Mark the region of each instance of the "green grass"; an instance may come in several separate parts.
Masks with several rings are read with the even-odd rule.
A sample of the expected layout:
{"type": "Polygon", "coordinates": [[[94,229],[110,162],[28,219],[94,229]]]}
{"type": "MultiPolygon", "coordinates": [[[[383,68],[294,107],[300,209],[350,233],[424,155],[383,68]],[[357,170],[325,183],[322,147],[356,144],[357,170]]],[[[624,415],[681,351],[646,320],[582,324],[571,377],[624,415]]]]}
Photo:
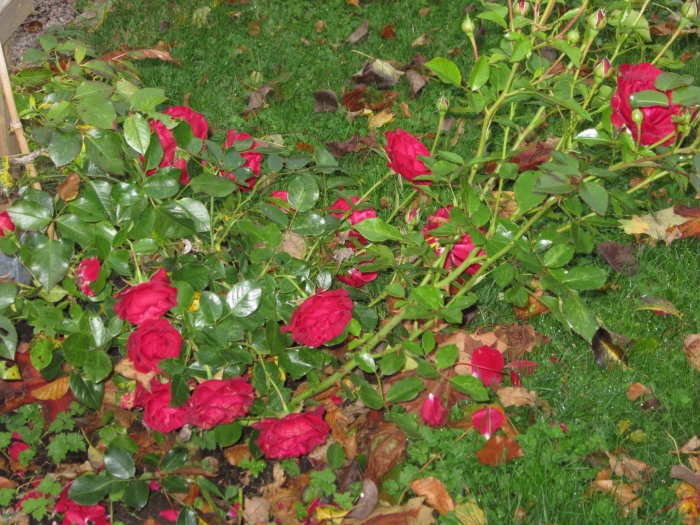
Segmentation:
{"type": "MultiPolygon", "coordinates": [[[[516,426],[524,432],[533,419],[567,424],[568,435],[556,439],[541,435],[541,445],[520,459],[495,468],[479,466],[473,456],[474,441],[454,448],[454,456],[468,464],[457,499],[468,489],[493,523],[511,523],[519,506],[526,510],[525,523],[627,523],[608,495],[584,496],[590,482],[606,464],[592,464],[588,454],[602,449],[623,452],[656,468],[639,493],[644,505],[638,514],[650,523],[679,523],[674,509],[655,515],[657,511],[674,503],[676,482],[668,476],[678,458],[668,453],[698,431],[700,375],[689,368],[682,350],[683,336],[700,331],[700,310],[697,298],[700,264],[698,239],[639,249],[639,273],[629,278],[612,272],[606,291],[582,294],[608,329],[636,339],[630,352],[630,370],[602,370],[595,365],[590,347],[547,315],[531,319],[535,329],[553,339],[529,357],[542,365],[525,384],[550,404],[551,415],[538,408],[512,410],[516,426]],[[648,412],[626,398],[625,391],[633,381],[648,385],[661,402],[661,409],[648,412]],[[636,309],[644,295],[671,300],[683,314],[683,320],[636,309]],[[629,421],[630,428],[642,430],[647,439],[636,443],[617,429],[620,421],[629,421]]],[[[92,44],[102,53],[123,45],[144,49],[165,41],[182,66],[151,60],[138,63],[145,85],[164,88],[174,105],[186,101],[196,110],[202,112],[220,134],[231,126],[261,138],[278,132],[292,146],[297,140],[317,145],[368,132],[365,116],[349,121],[342,112],[314,114],[312,92],[329,88],[339,95],[368,56],[407,63],[418,51],[427,59],[463,48],[454,60],[467,72],[472,61],[470,46],[458,28],[464,12],[462,3],[445,1],[364,2],[361,10],[342,1],[254,0],[240,5],[224,1],[212,9],[205,27],[197,28],[191,23],[194,10],[211,2],[127,0],[117,2],[100,28],[88,36],[92,44]],[[246,120],[240,115],[254,86],[271,82],[277,86],[266,107],[255,118],[246,120]],[[353,47],[344,41],[366,17],[370,22],[369,38],[353,47]],[[388,24],[394,24],[395,39],[382,39],[378,32],[388,24]],[[410,43],[427,32],[431,37],[430,44],[411,48],[410,43]],[[317,35],[313,23],[324,20],[324,30],[317,35]],[[251,37],[251,24],[259,24],[260,34],[251,37]],[[420,8],[430,8],[428,15],[420,16],[420,8]]],[[[406,103],[412,115],[409,119],[397,111],[396,121],[381,130],[401,127],[421,136],[434,131],[436,119],[435,101],[448,90],[433,79],[418,99],[410,99],[404,82],[397,87],[400,101],[406,103]]],[[[498,300],[498,290],[485,286],[478,287],[480,312],[469,328],[514,321],[512,309],[498,300]]],[[[386,169],[380,156],[347,156],[340,166],[366,190],[386,169]]],[[[477,124],[468,120],[466,130],[453,150],[468,156],[474,149],[477,124]]],[[[454,484],[455,460],[437,460],[428,471],[454,484]]],[[[616,231],[603,231],[596,240],[634,241],[616,231]]],[[[699,60],[694,57],[683,71],[697,76],[699,60]]],[[[421,451],[412,451],[408,463],[420,467],[421,451]]],[[[674,49],[685,50],[690,42],[681,38],[674,49]]],[[[606,265],[595,255],[587,257],[593,264],[606,265]]],[[[501,36],[492,28],[488,43],[501,36]]]]}

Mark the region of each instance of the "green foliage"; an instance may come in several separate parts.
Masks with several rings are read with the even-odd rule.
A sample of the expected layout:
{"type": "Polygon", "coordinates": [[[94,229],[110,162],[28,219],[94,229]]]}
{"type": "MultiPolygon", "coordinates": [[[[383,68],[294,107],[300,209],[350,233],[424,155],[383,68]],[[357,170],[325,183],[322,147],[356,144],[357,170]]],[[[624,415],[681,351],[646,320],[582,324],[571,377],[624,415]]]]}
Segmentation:
{"type": "Polygon", "coordinates": [[[50,458],[57,464],[62,462],[69,452],[81,452],[86,450],[85,440],[81,434],[76,432],[69,432],[65,433],[60,433],[55,435],[47,447],[47,452],[50,458]]]}

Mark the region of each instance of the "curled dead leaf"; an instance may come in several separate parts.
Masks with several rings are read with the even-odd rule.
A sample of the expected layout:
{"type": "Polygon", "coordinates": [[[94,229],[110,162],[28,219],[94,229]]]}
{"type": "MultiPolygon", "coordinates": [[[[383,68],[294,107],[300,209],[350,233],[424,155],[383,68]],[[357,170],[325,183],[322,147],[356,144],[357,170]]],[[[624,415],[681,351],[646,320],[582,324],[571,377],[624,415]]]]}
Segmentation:
{"type": "Polygon", "coordinates": [[[252,498],[245,498],[244,503],[243,513],[246,523],[253,525],[267,525],[269,522],[270,502],[266,499],[261,497],[254,497],[252,498]]]}
{"type": "Polygon", "coordinates": [[[532,406],[536,406],[537,402],[537,393],[533,390],[528,391],[526,387],[505,387],[498,390],[497,394],[501,403],[504,407],[513,406],[523,406],[527,405],[532,406]]]}
{"type": "Polygon", "coordinates": [[[279,249],[297,259],[303,259],[305,251],[305,240],[303,236],[291,231],[285,231],[282,235],[282,242],[279,249]]]}
{"type": "Polygon", "coordinates": [[[628,399],[633,401],[637,399],[643,395],[647,395],[652,394],[651,390],[641,383],[636,382],[629,386],[626,393],[628,399]]]}
{"type": "Polygon", "coordinates": [[[684,340],[684,352],[686,355],[689,365],[697,370],[700,370],[700,333],[698,334],[692,334],[687,336],[684,340]]]}
{"type": "Polygon", "coordinates": [[[63,376],[47,384],[32,390],[31,393],[36,399],[43,400],[57,400],[63,397],[68,392],[70,376],[63,376]]]}
{"type": "Polygon", "coordinates": [[[623,476],[633,481],[647,480],[654,470],[654,468],[625,454],[622,454],[618,456],[613,455],[606,451],[605,453],[609,459],[611,470],[617,475],[622,477],[623,476]]]}
{"type": "Polygon", "coordinates": [[[315,100],[314,111],[317,112],[329,112],[338,110],[339,105],[338,98],[333,90],[323,89],[315,91],[313,95],[315,100]]]}
{"type": "Polygon", "coordinates": [[[371,116],[368,120],[368,129],[376,129],[381,127],[387,124],[392,122],[395,118],[395,113],[391,112],[388,108],[371,116]]]}
{"type": "Polygon", "coordinates": [[[628,276],[635,275],[638,271],[638,263],[632,252],[632,248],[628,245],[623,245],[613,241],[607,241],[596,245],[596,252],[607,261],[610,266],[618,272],[628,276]]]}
{"type": "Polygon", "coordinates": [[[361,40],[367,37],[369,30],[369,20],[365,19],[355,31],[350,35],[348,37],[345,41],[351,44],[355,44],[361,40]]]}
{"type": "Polygon", "coordinates": [[[80,186],[80,177],[77,173],[73,172],[66,177],[59,185],[56,191],[56,195],[63,200],[67,202],[76,198],[78,194],[80,186]]]}
{"type": "Polygon", "coordinates": [[[414,480],[410,484],[411,489],[419,496],[425,497],[426,503],[443,515],[450,511],[455,509],[454,503],[443,483],[438,479],[433,476],[414,480]]]}
{"type": "Polygon", "coordinates": [[[642,500],[637,496],[636,491],[639,487],[635,484],[627,484],[611,479],[597,479],[591,482],[590,488],[592,492],[602,492],[611,495],[617,503],[623,507],[623,513],[626,515],[635,509],[639,508],[642,504],[642,500]]]}
{"type": "Polygon", "coordinates": [[[490,438],[482,449],[476,452],[480,464],[496,466],[515,458],[525,456],[517,442],[514,438],[507,436],[495,435],[490,438]]]}

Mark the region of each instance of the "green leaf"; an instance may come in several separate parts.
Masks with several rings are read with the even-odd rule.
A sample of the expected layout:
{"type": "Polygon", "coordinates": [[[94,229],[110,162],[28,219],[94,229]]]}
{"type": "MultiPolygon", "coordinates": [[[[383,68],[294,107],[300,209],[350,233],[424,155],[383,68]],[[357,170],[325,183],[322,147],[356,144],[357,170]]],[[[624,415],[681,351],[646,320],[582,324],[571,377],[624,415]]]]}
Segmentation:
{"type": "Polygon", "coordinates": [[[148,149],[151,139],[151,130],[149,125],[145,118],[140,114],[136,113],[128,116],[124,122],[124,138],[127,144],[139,154],[144,155],[148,149]]]}
{"type": "Polygon", "coordinates": [[[0,356],[7,359],[14,360],[17,344],[17,333],[13,323],[7,317],[0,317],[0,356]]]}
{"type": "Polygon", "coordinates": [[[105,99],[99,96],[95,95],[80,99],[77,105],[77,113],[80,119],[86,124],[105,130],[113,128],[117,117],[115,108],[111,101],[105,99]]]}
{"type": "Polygon", "coordinates": [[[694,77],[691,75],[681,75],[670,72],[666,72],[658,75],[654,82],[654,87],[661,91],[668,91],[686,85],[692,85],[694,81],[694,77]]]}
{"type": "Polygon", "coordinates": [[[333,470],[338,469],[342,466],[345,461],[346,457],[345,453],[342,447],[339,443],[335,442],[328,447],[327,452],[327,460],[329,465],[333,470]]]}
{"type": "Polygon", "coordinates": [[[437,310],[443,307],[444,301],[442,291],[438,288],[432,285],[424,285],[412,289],[409,296],[409,300],[419,305],[427,308],[431,310],[437,310]]]}
{"type": "Polygon", "coordinates": [[[235,317],[246,317],[256,311],[260,305],[262,294],[262,287],[257,282],[249,280],[243,280],[233,286],[226,296],[226,302],[231,310],[231,314],[235,317]]]}
{"type": "Polygon", "coordinates": [[[68,268],[70,259],[74,253],[70,244],[68,241],[47,239],[34,246],[31,252],[31,258],[29,262],[29,267],[39,281],[48,292],[54,285],[64,277],[68,268]]]}
{"type": "Polygon", "coordinates": [[[480,379],[477,378],[470,375],[459,375],[461,376],[456,376],[450,379],[450,383],[453,388],[459,392],[470,396],[475,401],[487,401],[489,397],[488,391],[480,379]]]}
{"type": "Polygon", "coordinates": [[[104,455],[104,461],[105,469],[113,476],[118,479],[126,480],[134,477],[135,473],[135,465],[131,454],[122,448],[116,447],[109,447],[104,455]]]}
{"type": "Polygon", "coordinates": [[[183,466],[187,459],[187,449],[183,447],[177,447],[171,449],[166,453],[160,466],[160,470],[163,472],[171,472],[183,466]]]}
{"type": "Polygon", "coordinates": [[[124,493],[124,502],[130,507],[138,511],[142,509],[147,504],[150,493],[150,490],[148,482],[144,480],[135,480],[129,484],[124,493]]]}
{"type": "Polygon", "coordinates": [[[634,108],[653,106],[668,106],[668,97],[665,93],[654,90],[644,90],[632,94],[630,97],[630,106],[634,108]]]}
{"type": "MultiPolygon", "coordinates": [[[[331,219],[335,219],[334,217],[330,216],[321,215],[315,212],[305,212],[297,215],[292,224],[291,228],[293,232],[303,236],[317,236],[321,235],[327,231],[327,227],[331,223],[331,219]]],[[[336,225],[338,222],[336,219],[336,225]]]]}
{"type": "Polygon", "coordinates": [[[381,409],[384,405],[382,397],[378,391],[370,385],[365,380],[360,386],[358,392],[358,396],[360,400],[366,406],[371,409],[377,410],[381,409]]]}
{"type": "Polygon", "coordinates": [[[444,369],[449,367],[453,365],[457,360],[459,352],[457,346],[453,344],[448,344],[450,345],[441,346],[437,351],[435,355],[435,363],[438,369],[444,369]]]}
{"type": "Polygon", "coordinates": [[[220,447],[228,447],[236,443],[241,437],[243,428],[239,422],[233,422],[228,424],[218,424],[213,430],[216,441],[220,447]]]}
{"type": "Polygon", "coordinates": [[[114,91],[114,89],[110,84],[94,81],[83,81],[76,89],[75,94],[75,98],[80,99],[100,98],[106,100],[110,98],[114,91]]]}
{"type": "Polygon", "coordinates": [[[76,129],[65,130],[59,129],[55,129],[51,136],[51,139],[48,148],[49,156],[56,167],[60,167],[68,164],[76,158],[82,149],[83,141],[81,134],[76,129]]]}
{"type": "Polygon", "coordinates": [[[359,233],[370,241],[375,242],[381,242],[387,240],[395,240],[402,241],[405,237],[396,227],[389,224],[379,218],[370,218],[360,222],[355,225],[355,228],[359,233]]]}
{"type": "Polygon", "coordinates": [[[407,377],[409,378],[402,379],[394,383],[390,388],[386,396],[388,402],[403,402],[413,399],[425,388],[422,380],[417,377],[407,377]]]}
{"type": "Polygon", "coordinates": [[[113,478],[107,477],[106,473],[101,473],[97,475],[93,474],[85,474],[77,478],[71,485],[68,492],[68,498],[78,504],[88,506],[96,505],[108,495],[111,487],[115,480],[113,478]]]}
{"type": "Polygon", "coordinates": [[[23,230],[38,230],[47,226],[51,220],[52,216],[51,210],[34,201],[26,200],[19,200],[14,203],[12,207],[7,210],[12,220],[17,227],[23,230]]]}
{"type": "Polygon", "coordinates": [[[83,363],[83,373],[87,381],[98,382],[106,378],[112,372],[112,362],[108,355],[103,350],[91,350],[86,353],[83,363]]]}
{"type": "Polygon", "coordinates": [[[188,507],[183,507],[180,511],[175,525],[197,525],[199,521],[198,520],[197,515],[194,510],[188,507]]]}
{"type": "Polygon", "coordinates": [[[404,367],[406,360],[405,356],[403,352],[392,352],[382,357],[380,362],[381,372],[383,376],[389,376],[394,374],[398,372],[404,367]]]}
{"type": "Polygon", "coordinates": [[[176,238],[187,237],[196,233],[194,221],[191,215],[178,202],[164,202],[156,208],[157,216],[155,227],[156,231],[161,235],[167,238],[176,238]]]}
{"type": "Polygon", "coordinates": [[[608,272],[602,268],[590,265],[583,265],[568,269],[552,269],[550,273],[556,279],[563,284],[578,290],[592,290],[597,289],[604,285],[607,279],[608,272]]]}
{"type": "Polygon", "coordinates": [[[367,373],[373,373],[377,370],[377,366],[375,360],[369,353],[365,351],[361,351],[354,354],[355,361],[357,364],[358,368],[367,373]]]}
{"type": "Polygon", "coordinates": [[[121,148],[121,143],[117,134],[113,132],[97,129],[93,129],[87,134],[85,144],[87,157],[91,161],[101,170],[107,173],[118,175],[124,174],[125,168],[121,148]]]}
{"type": "Polygon", "coordinates": [[[676,105],[687,106],[693,106],[700,105],[700,87],[696,86],[684,86],[673,90],[672,95],[672,103],[676,105]]]}
{"type": "Polygon", "coordinates": [[[549,268],[560,268],[570,262],[574,255],[575,251],[574,247],[571,245],[562,243],[553,245],[543,256],[543,265],[549,268]]]}
{"type": "Polygon", "coordinates": [[[32,344],[30,351],[31,364],[38,370],[41,370],[48,366],[51,362],[53,357],[53,352],[54,346],[51,340],[47,338],[41,339],[32,344]]]}
{"type": "Polygon", "coordinates": [[[315,205],[319,197],[319,189],[315,177],[309,174],[303,174],[293,179],[288,186],[288,202],[291,207],[299,212],[303,212],[311,210],[315,205]]]}
{"type": "Polygon", "coordinates": [[[531,209],[543,201],[547,196],[543,193],[537,193],[534,191],[540,174],[538,171],[526,171],[517,178],[514,184],[514,191],[519,213],[525,212],[531,209]]]}
{"type": "Polygon", "coordinates": [[[131,96],[129,102],[134,109],[147,113],[151,113],[155,112],[157,106],[167,100],[164,90],[160,88],[141,88],[131,96]]]}
{"type": "Polygon", "coordinates": [[[595,315],[581,300],[578,296],[572,295],[568,295],[563,298],[561,311],[567,326],[590,342],[593,336],[599,327],[595,315]]]}
{"type": "Polygon", "coordinates": [[[575,136],[575,140],[576,140],[585,144],[593,146],[596,145],[609,144],[611,140],[609,135],[603,131],[594,128],[590,128],[581,132],[575,136]]]}
{"type": "Polygon", "coordinates": [[[609,202],[609,196],[605,188],[600,184],[594,181],[590,181],[586,182],[582,182],[579,186],[579,194],[583,200],[585,202],[596,212],[602,216],[606,213],[609,202]]]}
{"type": "Polygon", "coordinates": [[[71,374],[69,382],[70,388],[78,401],[82,404],[94,410],[99,410],[104,394],[104,384],[84,380],[80,375],[74,373],[71,374]]]}
{"type": "Polygon", "coordinates": [[[199,307],[203,317],[208,323],[213,324],[220,318],[223,312],[223,305],[222,300],[219,295],[209,291],[206,291],[201,294],[199,301],[199,307]]]}
{"type": "Polygon", "coordinates": [[[238,187],[235,182],[225,177],[208,173],[206,173],[192,179],[189,184],[189,186],[195,193],[204,193],[214,197],[226,197],[235,191],[238,187]]]}
{"type": "Polygon", "coordinates": [[[457,65],[451,60],[441,57],[435,57],[423,65],[434,73],[444,82],[459,87],[461,86],[462,78],[461,73],[457,65]]]}
{"type": "Polygon", "coordinates": [[[147,194],[155,199],[167,199],[177,194],[180,188],[180,170],[177,168],[163,168],[151,176],[147,177],[144,187],[147,194]]]}
{"type": "Polygon", "coordinates": [[[191,216],[194,225],[195,231],[199,233],[206,232],[210,232],[211,224],[209,213],[206,207],[198,200],[190,198],[183,198],[176,202],[191,216]]]}
{"type": "Polygon", "coordinates": [[[505,262],[496,267],[492,274],[493,277],[497,285],[501,288],[503,288],[508,285],[512,281],[515,276],[515,270],[514,266],[510,263],[505,262]]]}
{"type": "Polygon", "coordinates": [[[477,91],[488,82],[490,74],[490,68],[487,55],[482,55],[475,63],[469,78],[469,86],[472,91],[477,91]]]}

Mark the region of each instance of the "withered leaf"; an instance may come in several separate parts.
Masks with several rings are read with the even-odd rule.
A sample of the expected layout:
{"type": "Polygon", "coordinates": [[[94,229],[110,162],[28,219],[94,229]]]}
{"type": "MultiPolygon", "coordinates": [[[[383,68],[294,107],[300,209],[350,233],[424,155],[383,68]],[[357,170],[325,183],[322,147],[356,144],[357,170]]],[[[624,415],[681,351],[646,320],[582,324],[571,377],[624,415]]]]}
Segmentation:
{"type": "Polygon", "coordinates": [[[343,520],[343,525],[404,525],[408,524],[425,525],[435,522],[432,516],[433,509],[423,504],[423,498],[419,497],[415,497],[406,502],[404,505],[387,507],[383,506],[378,506],[365,520],[353,519],[347,519],[343,520]]]}
{"type": "Polygon", "coordinates": [[[627,245],[623,245],[613,241],[608,241],[597,244],[596,249],[597,253],[607,261],[609,265],[618,272],[628,276],[635,275],[638,271],[638,263],[632,252],[632,248],[627,245]]]}
{"type": "Polygon", "coordinates": [[[672,478],[681,480],[693,486],[696,490],[700,490],[700,474],[694,472],[686,467],[682,465],[674,465],[671,470],[670,474],[672,478]]]}
{"type": "Polygon", "coordinates": [[[419,496],[425,497],[426,503],[443,515],[455,508],[454,503],[443,483],[437,478],[431,476],[429,477],[413,480],[410,484],[411,489],[419,496]]]}
{"type": "Polygon", "coordinates": [[[676,25],[670,22],[655,24],[649,26],[650,34],[655,35],[660,35],[667,36],[672,34],[676,31],[677,27],[676,25]]]}
{"type": "Polygon", "coordinates": [[[637,399],[643,395],[647,395],[653,392],[642,383],[636,382],[629,386],[626,393],[627,398],[632,401],[637,399]]]}
{"type": "Polygon", "coordinates": [[[330,112],[338,110],[339,104],[338,99],[335,93],[331,90],[324,89],[314,92],[314,98],[315,102],[314,109],[315,113],[322,112],[330,112]]]}
{"type": "Polygon", "coordinates": [[[324,30],[325,26],[325,24],[324,20],[319,20],[315,22],[314,27],[316,33],[319,34],[324,30]]]}
{"type": "Polygon", "coordinates": [[[381,30],[380,34],[382,38],[387,39],[392,39],[396,37],[396,32],[395,34],[394,28],[395,24],[392,23],[387,25],[381,30]]]}
{"type": "Polygon", "coordinates": [[[395,424],[383,422],[379,424],[371,437],[371,441],[368,456],[367,468],[365,472],[365,477],[377,483],[390,469],[400,461],[403,456],[406,446],[406,436],[395,424]]]}
{"type": "Polygon", "coordinates": [[[363,110],[378,111],[391,107],[395,101],[398,94],[396,91],[391,91],[380,93],[376,91],[367,89],[367,86],[361,86],[351,91],[343,93],[341,100],[342,105],[352,112],[362,112],[363,110]]]}
{"type": "Polygon", "coordinates": [[[642,503],[641,499],[637,496],[636,492],[637,486],[624,483],[610,479],[597,479],[591,482],[591,490],[602,492],[612,495],[618,505],[622,505],[625,515],[637,508],[641,507],[642,503]]]}
{"type": "Polygon", "coordinates": [[[692,452],[700,449],[700,438],[696,435],[689,440],[680,448],[681,452],[692,452]]]}
{"type": "Polygon", "coordinates": [[[272,90],[271,86],[264,85],[260,87],[250,95],[247,105],[243,112],[244,117],[248,118],[253,115],[263,107],[266,99],[272,90]]]}
{"type": "Polygon", "coordinates": [[[69,376],[63,376],[47,384],[32,390],[31,393],[36,399],[43,400],[57,400],[63,397],[68,392],[69,386],[69,376]]]}
{"type": "Polygon", "coordinates": [[[456,506],[455,513],[461,525],[487,525],[488,521],[485,512],[478,505],[475,499],[471,496],[467,501],[456,506]]]}
{"type": "Polygon", "coordinates": [[[375,483],[372,480],[364,478],[362,482],[362,486],[360,498],[350,513],[346,515],[346,519],[355,519],[362,520],[366,518],[370,515],[377,505],[378,499],[378,489],[375,483]]]}
{"type": "Polygon", "coordinates": [[[680,313],[672,302],[662,298],[644,297],[642,299],[643,304],[635,309],[640,310],[651,310],[658,314],[664,314],[673,315],[680,318],[681,314],[680,313]]]}
{"type": "Polygon", "coordinates": [[[295,258],[300,260],[304,258],[305,248],[306,245],[304,237],[292,231],[285,231],[282,235],[282,242],[280,248],[280,250],[290,255],[295,258]]]}
{"type": "Polygon", "coordinates": [[[480,450],[476,452],[480,464],[496,466],[515,458],[524,456],[524,453],[515,439],[509,436],[494,435],[487,441],[485,446],[480,450]]]}
{"type": "Polygon", "coordinates": [[[261,31],[261,28],[259,23],[255,21],[251,21],[248,26],[248,33],[250,37],[258,37],[261,31]]]}
{"type": "Polygon", "coordinates": [[[697,370],[700,370],[700,333],[698,334],[692,334],[685,337],[684,342],[684,352],[686,355],[689,365],[697,370]]]}
{"type": "Polygon", "coordinates": [[[327,142],[326,145],[331,154],[337,157],[343,157],[349,153],[357,153],[363,151],[367,151],[379,148],[374,131],[367,134],[367,136],[361,136],[357,131],[351,138],[343,142],[327,142]]]}
{"type": "Polygon", "coordinates": [[[421,74],[414,69],[408,69],[406,72],[406,79],[408,83],[411,96],[414,98],[420,95],[421,91],[428,81],[428,77],[421,74]]]}
{"type": "Polygon", "coordinates": [[[361,24],[345,41],[351,44],[355,44],[361,40],[367,37],[369,30],[369,20],[365,19],[361,24]]]}
{"type": "Polygon", "coordinates": [[[138,60],[154,58],[157,59],[178,64],[180,61],[173,58],[169,52],[164,50],[154,48],[148,49],[133,49],[123,45],[122,48],[106,53],[99,59],[106,62],[111,62],[117,60],[138,60]]]}
{"type": "Polygon", "coordinates": [[[497,394],[501,403],[504,407],[513,406],[523,406],[527,405],[532,406],[536,406],[537,402],[537,393],[533,390],[528,390],[524,387],[505,387],[498,390],[497,394]]]}
{"type": "Polygon", "coordinates": [[[351,81],[353,84],[353,88],[370,85],[374,85],[380,89],[385,89],[395,85],[404,73],[393,66],[388,62],[383,60],[376,59],[372,61],[366,61],[361,70],[351,77],[351,81]]]}
{"type": "Polygon", "coordinates": [[[410,45],[412,47],[420,46],[425,45],[431,42],[432,39],[428,33],[424,33],[413,41],[410,45]]]}
{"type": "Polygon", "coordinates": [[[244,503],[243,513],[246,523],[253,525],[267,525],[269,522],[270,502],[266,499],[261,497],[254,497],[252,498],[245,498],[244,503]]]}
{"type": "Polygon", "coordinates": [[[395,118],[395,113],[392,112],[387,108],[371,116],[368,120],[368,129],[377,129],[387,124],[392,122],[395,118]]]}
{"type": "Polygon", "coordinates": [[[519,172],[535,169],[548,160],[551,156],[551,152],[559,142],[559,138],[550,138],[545,141],[539,141],[535,143],[525,144],[526,148],[511,159],[515,163],[519,165],[519,172]]]}
{"type": "Polygon", "coordinates": [[[80,182],[80,177],[77,173],[73,172],[66,177],[59,185],[56,192],[57,196],[66,202],[76,198],[79,192],[80,182]]]}
{"type": "Polygon", "coordinates": [[[627,358],[624,350],[617,344],[613,340],[611,333],[601,326],[592,337],[591,348],[593,352],[595,361],[601,368],[614,369],[619,362],[624,369],[628,368],[627,363],[627,358]]]}
{"type": "Polygon", "coordinates": [[[625,454],[619,456],[615,456],[606,451],[605,453],[609,459],[611,469],[616,475],[626,477],[633,481],[647,480],[653,471],[654,468],[625,454]]]}
{"type": "Polygon", "coordinates": [[[513,306],[515,314],[516,320],[527,320],[538,315],[549,313],[549,310],[539,298],[543,295],[543,291],[540,289],[534,294],[528,294],[527,303],[523,308],[516,305],[513,306]]]}

